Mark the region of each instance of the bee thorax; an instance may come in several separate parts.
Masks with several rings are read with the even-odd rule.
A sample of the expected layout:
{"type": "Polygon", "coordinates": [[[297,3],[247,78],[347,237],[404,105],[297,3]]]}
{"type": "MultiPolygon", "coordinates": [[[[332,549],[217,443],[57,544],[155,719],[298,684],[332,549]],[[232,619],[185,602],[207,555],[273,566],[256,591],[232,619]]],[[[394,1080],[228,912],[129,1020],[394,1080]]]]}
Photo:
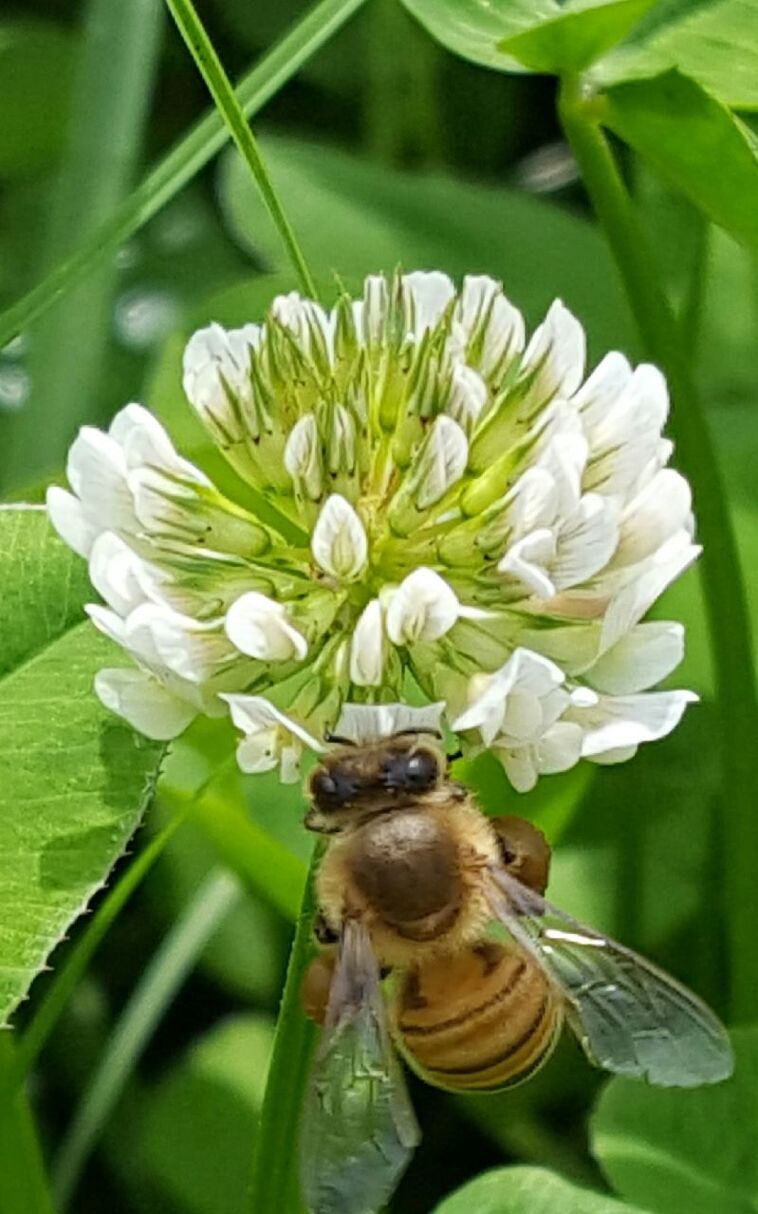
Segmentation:
{"type": "Polygon", "coordinates": [[[445,928],[458,912],[463,893],[455,841],[429,814],[405,811],[375,818],[360,829],[353,837],[348,863],[353,882],[366,901],[385,922],[393,924],[399,933],[415,939],[431,938],[445,928]]]}

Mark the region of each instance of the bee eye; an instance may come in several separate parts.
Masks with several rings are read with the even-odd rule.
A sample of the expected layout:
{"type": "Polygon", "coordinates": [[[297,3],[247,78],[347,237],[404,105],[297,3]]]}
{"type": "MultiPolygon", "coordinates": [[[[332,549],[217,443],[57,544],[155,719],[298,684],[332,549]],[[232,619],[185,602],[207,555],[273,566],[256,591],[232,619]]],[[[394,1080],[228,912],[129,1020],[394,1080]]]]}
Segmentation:
{"type": "Polygon", "coordinates": [[[427,751],[420,751],[410,756],[407,761],[406,772],[408,782],[412,788],[425,788],[434,783],[438,774],[438,765],[435,757],[427,751]]]}
{"type": "Polygon", "coordinates": [[[431,787],[437,780],[439,773],[438,763],[435,754],[421,750],[409,755],[396,756],[386,768],[385,781],[386,787],[412,791],[420,791],[431,787]]]}
{"type": "Polygon", "coordinates": [[[320,771],[314,774],[311,781],[311,791],[314,798],[321,808],[331,808],[340,803],[339,789],[337,782],[328,772],[320,771]]]}

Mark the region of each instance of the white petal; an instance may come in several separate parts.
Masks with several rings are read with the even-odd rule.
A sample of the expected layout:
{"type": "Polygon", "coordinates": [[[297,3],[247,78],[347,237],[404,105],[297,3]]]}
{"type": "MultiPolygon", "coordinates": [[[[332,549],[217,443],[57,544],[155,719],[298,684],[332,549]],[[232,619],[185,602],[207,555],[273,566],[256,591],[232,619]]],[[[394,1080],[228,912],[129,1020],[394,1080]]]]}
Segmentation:
{"type": "Polygon", "coordinates": [[[428,437],[419,454],[416,474],[420,482],[416,500],[419,508],[424,509],[440,500],[444,495],[462,476],[468,460],[468,443],[464,432],[460,425],[450,417],[440,413],[435,419],[428,437]]]}
{"type": "Polygon", "coordinates": [[[443,578],[431,569],[420,567],[407,576],[391,597],[387,611],[386,625],[388,636],[395,645],[406,645],[424,641],[429,642],[439,639],[451,629],[459,615],[459,602],[453,590],[443,578]]]}
{"type": "Polygon", "coordinates": [[[421,337],[425,331],[434,328],[455,294],[454,285],[448,276],[438,271],[426,272],[418,271],[401,276],[402,289],[406,312],[406,330],[416,338],[421,337]]]}
{"type": "Polygon", "coordinates": [[[654,621],[638,625],[603,654],[597,662],[586,671],[586,677],[599,691],[614,695],[632,694],[650,688],[669,675],[684,657],[684,627],[676,622],[654,621]]]}
{"type": "Polygon", "coordinates": [[[91,582],[102,597],[115,611],[124,616],[146,600],[145,582],[141,575],[142,561],[123,540],[114,533],[107,531],[100,534],[92,546],[89,563],[89,574],[91,582]]]}
{"type": "Polygon", "coordinates": [[[242,400],[251,396],[250,371],[250,350],[259,347],[262,332],[259,326],[250,325],[230,333],[215,323],[194,333],[185,348],[183,359],[183,387],[190,402],[204,420],[226,426],[230,433],[236,434],[238,426],[229,398],[229,392],[242,400]]]}
{"type": "Polygon", "coordinates": [[[111,609],[98,604],[85,604],[85,611],[97,629],[116,643],[125,648],[127,647],[126,630],[125,622],[120,615],[111,609]]]}
{"type": "Polygon", "coordinates": [[[515,687],[508,696],[501,728],[503,733],[515,741],[526,742],[540,734],[543,720],[542,707],[539,697],[530,692],[515,687]]]}
{"type": "Polygon", "coordinates": [[[631,564],[644,559],[656,551],[670,536],[684,527],[690,517],[692,505],[692,497],[689,485],[685,478],[673,469],[664,468],[659,471],[632,500],[626,508],[621,519],[619,544],[615,564],[631,564]]]}
{"type": "Polygon", "coordinates": [[[469,345],[469,355],[486,379],[501,378],[513,358],[523,350],[525,337],[524,323],[520,312],[503,296],[501,284],[487,276],[465,276],[456,309],[456,319],[466,331],[469,345]]]}
{"type": "Polygon", "coordinates": [[[555,518],[558,500],[557,486],[553,477],[547,470],[540,467],[532,467],[525,471],[514,484],[507,498],[508,521],[516,538],[520,538],[532,532],[550,527],[555,518]]]}
{"type": "Polygon", "coordinates": [[[97,533],[97,527],[85,520],[81,503],[77,497],[60,487],[52,486],[47,489],[46,504],[49,517],[54,528],[63,541],[82,557],[88,557],[97,533]]]}
{"type": "Polygon", "coordinates": [[[681,532],[667,543],[612,600],[603,622],[600,650],[604,652],[641,620],[649,609],[670,583],[684,571],[697,557],[702,549],[691,543],[689,537],[685,532],[681,532]]]}
{"type": "Polygon", "coordinates": [[[549,528],[540,528],[514,543],[498,563],[498,571],[518,581],[531,593],[542,599],[551,598],[556,592],[555,585],[547,570],[552,564],[556,551],[556,539],[554,533],[549,528]]]}
{"type": "Polygon", "coordinates": [[[621,747],[603,752],[604,753],[586,757],[589,761],[601,766],[618,764],[629,760],[637,753],[638,745],[631,745],[626,747],[621,747]]]}
{"type": "Polygon", "coordinates": [[[139,404],[131,403],[118,412],[109,426],[109,435],[122,447],[127,470],[149,465],[206,485],[210,484],[208,478],[191,463],[178,455],[164,427],[149,411],[139,404]]]}
{"type": "Polygon", "coordinates": [[[377,686],[382,683],[385,655],[384,629],[382,606],[377,598],[367,604],[360,616],[352,636],[350,652],[350,681],[357,686],[377,686]]]}
{"type": "Polygon", "coordinates": [[[100,530],[133,530],[136,524],[131,493],[127,481],[126,461],[122,450],[115,440],[94,427],[83,426],[69,451],[67,463],[67,475],[72,488],[81,501],[84,521],[100,530]]]}
{"type": "Polygon", "coordinates": [[[609,352],[602,360],[572,398],[572,403],[580,410],[583,422],[588,431],[592,431],[626,389],[632,377],[632,369],[627,359],[620,352],[609,352]]]}
{"type": "Polygon", "coordinates": [[[316,502],[322,496],[324,476],[323,471],[321,442],[315,417],[309,412],[298,420],[288,436],[285,446],[283,458],[285,467],[296,487],[316,502]]]}
{"type": "Polygon", "coordinates": [[[618,697],[602,697],[596,708],[571,710],[571,717],[584,728],[583,756],[590,757],[612,750],[662,738],[671,732],[679,722],[688,703],[695,702],[698,697],[690,691],[668,691],[618,697]]]}
{"type": "Polygon", "coordinates": [[[573,405],[559,401],[553,410],[550,428],[550,437],[540,451],[538,466],[549,473],[555,485],[556,516],[568,516],[578,505],[581,495],[582,478],[585,470],[588,454],[588,442],[582,431],[578,415],[573,405]]]}
{"type": "Polygon", "coordinates": [[[303,660],[307,654],[308,645],[301,633],[288,621],[285,608],[279,603],[258,592],[252,591],[240,596],[231,606],[226,614],[224,626],[228,638],[242,653],[262,661],[303,660]]]}
{"type": "Polygon", "coordinates": [[[588,580],[607,564],[614,552],[618,541],[618,530],[615,503],[597,494],[586,494],[581,499],[574,516],[568,525],[562,528],[558,539],[556,555],[549,567],[551,578],[558,591],[576,586],[588,580]]]}
{"type": "Polygon", "coordinates": [[[220,694],[219,698],[229,703],[233,723],[246,734],[257,734],[263,730],[277,728],[297,739],[310,749],[319,752],[324,750],[324,746],[293,718],[288,716],[263,696],[235,694],[220,694]]]}
{"type": "Polygon", "coordinates": [[[466,434],[470,433],[487,400],[487,388],[480,375],[471,368],[457,361],[453,368],[447,395],[444,400],[444,412],[456,421],[463,429],[466,434]]]}
{"type": "Polygon", "coordinates": [[[586,351],[586,340],[584,331],[579,320],[557,299],[551,306],[542,324],[535,330],[523,357],[522,374],[526,371],[535,371],[535,380],[528,394],[539,402],[545,402],[554,396],[566,398],[576,391],[583,377],[586,351]]]}
{"type": "Polygon", "coordinates": [[[537,783],[538,773],[535,758],[534,747],[529,745],[514,749],[500,748],[495,750],[496,757],[502,762],[509,780],[516,791],[524,793],[532,790],[537,783]]]}
{"type": "Polygon", "coordinates": [[[547,731],[539,741],[537,757],[538,767],[541,774],[555,774],[566,771],[575,766],[581,756],[583,733],[580,726],[572,722],[558,721],[547,731]]]}
{"type": "Polygon", "coordinates": [[[334,493],[327,500],[321,510],[313,531],[311,547],[316,562],[324,571],[341,580],[351,581],[359,577],[365,567],[368,556],[368,541],[364,527],[356,511],[344,497],[334,493]]]}
{"type": "Polygon", "coordinates": [[[392,736],[397,733],[412,730],[420,733],[439,734],[441,730],[440,722],[445,706],[444,701],[419,707],[412,707],[405,704],[384,704],[376,705],[344,704],[334,730],[334,735],[349,739],[358,744],[392,736]]]}
{"type": "Polygon", "coordinates": [[[590,458],[583,486],[609,494],[627,495],[634,488],[646,468],[659,454],[661,432],[668,413],[668,394],[665,380],[658,369],[646,363],[636,368],[626,389],[611,408],[598,419],[588,436],[590,441],[590,458]]]}
{"type": "Polygon", "coordinates": [[[372,275],[365,278],[363,302],[354,309],[356,328],[365,344],[369,345],[380,341],[384,333],[389,302],[388,282],[383,275],[372,275]]]}
{"type": "Polygon", "coordinates": [[[144,671],[128,669],[105,669],[97,673],[94,684],[96,693],[105,707],[122,717],[139,732],[154,740],[169,741],[184,731],[196,715],[195,708],[166,689],[158,679],[144,671]]]}
{"type": "Polygon", "coordinates": [[[280,759],[279,736],[276,728],[268,728],[244,736],[239,742],[236,753],[237,762],[241,771],[247,774],[261,774],[276,768],[280,759]]]}
{"type": "MultiPolygon", "coordinates": [[[[150,616],[145,612],[143,618],[144,625],[149,628],[150,635],[161,662],[174,674],[192,684],[201,684],[211,679],[232,662],[236,655],[218,620],[203,624],[169,609],[151,605],[152,609],[150,616]]],[[[128,634],[132,638],[136,616],[132,614],[129,621],[128,634]]]]}
{"type": "Polygon", "coordinates": [[[516,688],[539,700],[548,696],[565,681],[563,671],[551,661],[539,654],[519,647],[501,668],[493,674],[477,681],[472,680],[473,703],[450,725],[455,732],[478,727],[485,745],[490,745],[504,727],[509,698],[516,688]]]}
{"type": "Polygon", "coordinates": [[[271,314],[292,332],[298,345],[312,357],[318,360],[330,359],[333,349],[334,327],[334,318],[315,302],[301,297],[296,291],[285,295],[276,297],[271,306],[271,314]]]}

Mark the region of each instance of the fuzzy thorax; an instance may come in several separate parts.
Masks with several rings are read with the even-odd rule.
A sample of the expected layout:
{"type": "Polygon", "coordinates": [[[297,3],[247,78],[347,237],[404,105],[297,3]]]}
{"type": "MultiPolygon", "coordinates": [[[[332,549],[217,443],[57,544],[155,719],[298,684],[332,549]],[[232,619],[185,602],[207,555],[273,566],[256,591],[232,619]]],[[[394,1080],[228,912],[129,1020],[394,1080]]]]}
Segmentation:
{"type": "Polygon", "coordinates": [[[499,860],[499,844],[492,826],[468,798],[455,799],[447,788],[430,794],[423,802],[378,815],[332,839],[317,876],[317,899],[328,924],[337,932],[346,917],[360,916],[368,927],[376,955],[382,965],[406,967],[442,953],[456,951],[481,939],[491,914],[484,892],[483,869],[499,860]]]}

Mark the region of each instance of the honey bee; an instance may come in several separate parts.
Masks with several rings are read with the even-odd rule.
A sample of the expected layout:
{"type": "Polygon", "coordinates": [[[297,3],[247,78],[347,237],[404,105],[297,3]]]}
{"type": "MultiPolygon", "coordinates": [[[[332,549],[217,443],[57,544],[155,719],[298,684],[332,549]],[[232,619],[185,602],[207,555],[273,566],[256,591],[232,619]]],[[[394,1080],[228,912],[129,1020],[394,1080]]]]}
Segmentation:
{"type": "Polygon", "coordinates": [[[565,1023],[573,1030],[590,1061],[606,1070],[664,1086],[688,1087],[726,1079],[734,1066],[725,1028],[698,998],[643,958],[570,917],[544,900],[551,853],[541,833],[520,818],[483,816],[469,790],[449,777],[445,755],[431,735],[417,727],[356,744],[341,738],[311,775],[307,827],[329,839],[316,877],[317,933],[324,947],[306,974],[302,992],[305,1010],[323,1025],[301,1132],[302,1185],[311,1214],[372,1214],[388,1200],[420,1137],[405,1085],[399,1055],[427,1082],[457,1091],[494,1091],[525,1080],[547,1060],[565,1023]]]}

